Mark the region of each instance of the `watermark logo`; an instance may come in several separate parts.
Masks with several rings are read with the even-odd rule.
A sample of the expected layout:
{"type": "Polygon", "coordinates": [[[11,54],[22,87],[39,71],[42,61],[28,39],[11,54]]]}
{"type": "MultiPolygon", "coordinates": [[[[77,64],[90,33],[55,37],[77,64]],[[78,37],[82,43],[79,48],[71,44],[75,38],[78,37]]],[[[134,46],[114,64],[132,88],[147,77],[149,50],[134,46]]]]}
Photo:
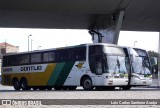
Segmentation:
{"type": "Polygon", "coordinates": [[[160,105],[160,99],[0,99],[0,105],[10,105],[14,106],[18,105],[25,106],[36,106],[36,107],[44,105],[160,105]]]}
{"type": "Polygon", "coordinates": [[[37,106],[42,105],[41,101],[39,100],[2,100],[2,105],[13,105],[13,106],[17,105],[21,105],[25,106],[28,105],[37,106]]]}
{"type": "Polygon", "coordinates": [[[11,100],[2,100],[2,105],[12,105],[11,100]]]}

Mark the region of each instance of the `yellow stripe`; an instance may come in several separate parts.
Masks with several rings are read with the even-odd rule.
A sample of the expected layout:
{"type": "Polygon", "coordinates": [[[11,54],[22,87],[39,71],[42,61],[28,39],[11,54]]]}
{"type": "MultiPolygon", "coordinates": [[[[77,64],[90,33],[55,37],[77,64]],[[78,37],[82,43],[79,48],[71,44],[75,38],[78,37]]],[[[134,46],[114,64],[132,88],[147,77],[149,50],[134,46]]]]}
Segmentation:
{"type": "Polygon", "coordinates": [[[55,69],[56,63],[51,63],[50,65],[49,63],[45,71],[46,72],[36,73],[31,73],[30,78],[29,85],[35,86],[33,85],[40,86],[47,85],[47,83],[54,69],[55,69]]]}

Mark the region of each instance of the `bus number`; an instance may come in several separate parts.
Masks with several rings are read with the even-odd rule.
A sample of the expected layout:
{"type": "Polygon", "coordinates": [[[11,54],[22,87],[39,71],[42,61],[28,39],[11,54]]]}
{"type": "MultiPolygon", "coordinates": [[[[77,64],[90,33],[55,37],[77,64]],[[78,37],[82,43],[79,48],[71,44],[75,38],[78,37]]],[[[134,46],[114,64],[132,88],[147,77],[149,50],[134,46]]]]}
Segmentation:
{"type": "Polygon", "coordinates": [[[3,72],[12,72],[12,68],[3,68],[3,72]]]}

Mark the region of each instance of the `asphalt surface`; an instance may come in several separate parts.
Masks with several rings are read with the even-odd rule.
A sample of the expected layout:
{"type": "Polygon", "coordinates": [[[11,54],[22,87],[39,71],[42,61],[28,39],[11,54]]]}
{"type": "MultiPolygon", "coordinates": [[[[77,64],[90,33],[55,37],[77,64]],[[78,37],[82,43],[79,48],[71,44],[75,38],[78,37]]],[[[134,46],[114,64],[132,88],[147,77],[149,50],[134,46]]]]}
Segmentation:
{"type": "MultiPolygon", "coordinates": [[[[160,99],[160,88],[156,88],[138,87],[134,87],[130,90],[125,91],[118,88],[112,91],[95,91],[97,90],[89,91],[85,91],[80,87],[79,87],[74,91],[69,91],[65,90],[57,91],[53,89],[54,90],[48,91],[42,91],[38,90],[36,91],[32,90],[28,91],[24,91],[20,90],[21,91],[16,91],[12,88],[14,87],[4,86],[0,85],[0,99],[21,99],[19,100],[28,99],[36,100],[41,99],[53,99],[54,102],[57,99],[61,99],[65,100],[70,99],[74,102],[74,100],[81,100],[81,103],[83,104],[84,100],[89,101],[93,99],[108,99],[112,100],[119,99],[123,99],[123,101],[128,101],[128,99],[136,99],[145,100],[154,99],[159,101],[160,99]]],[[[135,108],[145,108],[154,107],[159,108],[160,106],[156,104],[152,105],[153,104],[145,105],[105,105],[93,104],[92,106],[92,103],[88,105],[84,104],[86,105],[72,105],[72,103],[68,105],[64,105],[62,102],[63,105],[39,105],[38,107],[43,107],[41,108],[47,107],[51,107],[58,108],[62,107],[67,108],[86,108],[84,107],[91,108],[104,108],[109,107],[107,108],[113,107],[122,108],[126,108],[130,107],[135,108]]],[[[1,105],[0,108],[4,108],[8,107],[12,108],[13,107],[19,108],[28,107],[33,108],[31,107],[36,107],[38,106],[32,105],[21,105],[17,104],[19,105],[12,105],[8,106],[4,105],[1,105]]],[[[49,100],[45,100],[48,101],[49,103],[49,100]]]]}

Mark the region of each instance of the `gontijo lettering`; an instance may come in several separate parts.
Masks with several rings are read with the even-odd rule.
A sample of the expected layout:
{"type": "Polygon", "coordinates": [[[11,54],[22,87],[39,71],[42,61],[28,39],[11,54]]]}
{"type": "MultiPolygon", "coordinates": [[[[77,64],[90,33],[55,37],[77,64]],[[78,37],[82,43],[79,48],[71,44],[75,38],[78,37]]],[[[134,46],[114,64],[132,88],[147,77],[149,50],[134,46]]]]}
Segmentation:
{"type": "Polygon", "coordinates": [[[24,66],[26,67],[21,67],[20,70],[23,71],[31,71],[38,70],[42,70],[42,66],[24,66]]]}

